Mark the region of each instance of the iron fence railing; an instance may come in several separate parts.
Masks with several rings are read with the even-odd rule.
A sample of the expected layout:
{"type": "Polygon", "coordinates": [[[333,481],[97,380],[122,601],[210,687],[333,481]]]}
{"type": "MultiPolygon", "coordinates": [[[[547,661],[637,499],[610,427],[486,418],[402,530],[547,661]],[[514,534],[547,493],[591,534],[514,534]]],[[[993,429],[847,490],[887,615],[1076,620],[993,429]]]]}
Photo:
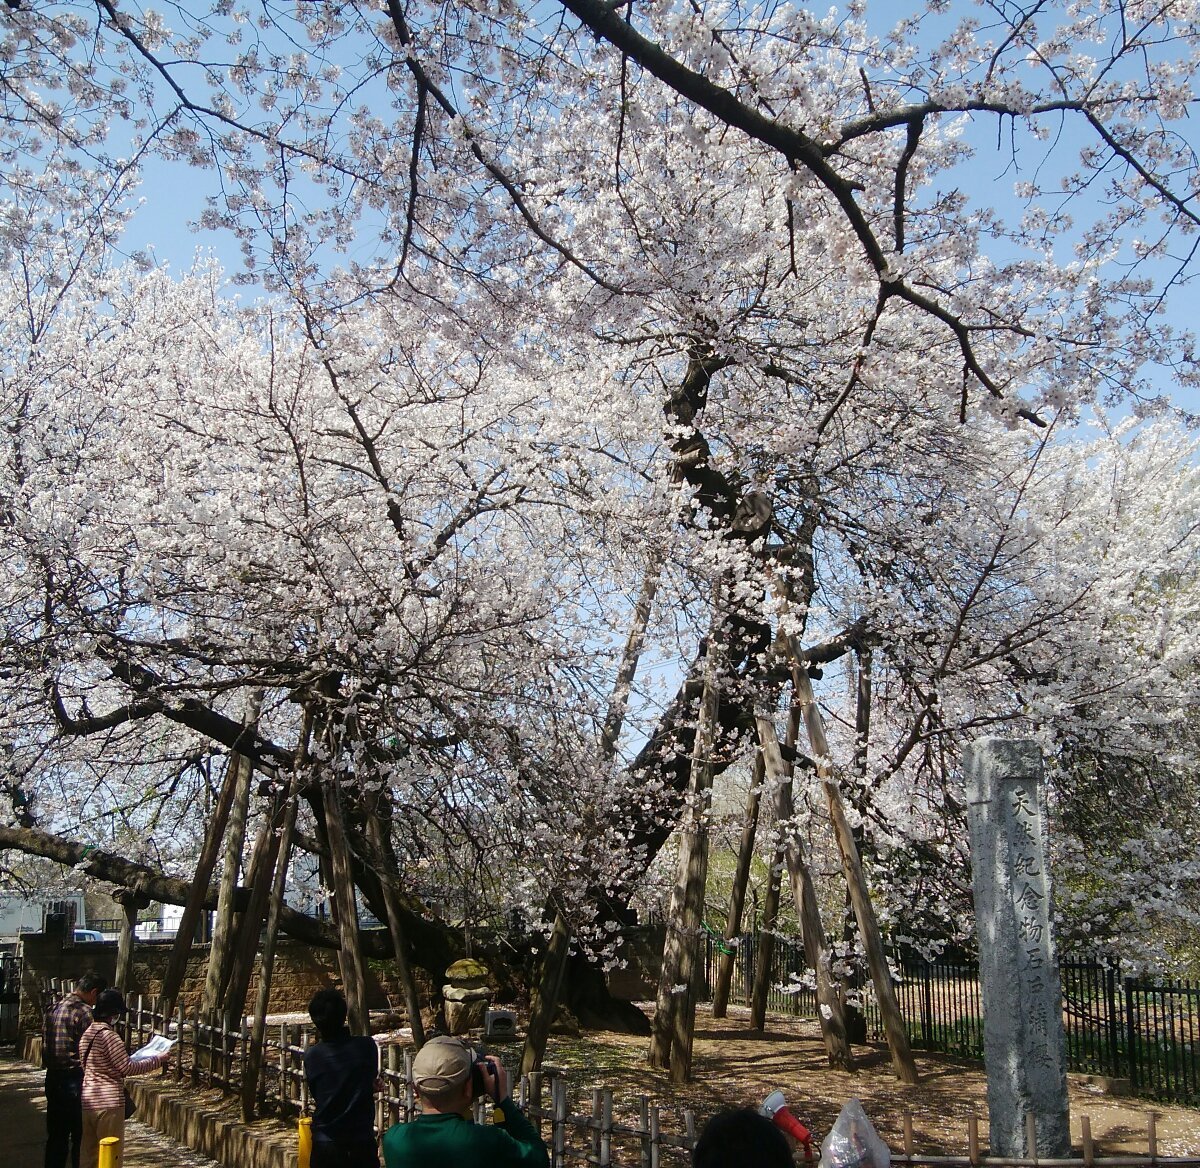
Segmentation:
{"type": "MultiPolygon", "coordinates": [[[[1135,1094],[1162,1101],[1200,1106],[1200,982],[1124,978],[1117,967],[1106,962],[1068,959],[1060,964],[1063,993],[1063,1019],[1069,1070],[1128,1080],[1135,1094]]],[[[909,959],[898,962],[894,988],[913,1047],[974,1059],[983,1058],[983,1010],[976,965],[969,963],[933,962],[909,959]]],[[[809,1014],[816,1012],[812,989],[798,984],[805,968],[801,944],[791,939],[777,938],[772,959],[770,1009],[809,1014]]],[[[731,1001],[749,1003],[758,949],[756,938],[747,935],[734,943],[736,955],[731,1001]]],[[[879,1041],[883,1036],[882,1022],[868,987],[862,995],[869,1036],[879,1041]]],[[[710,995],[721,943],[709,938],[706,970],[710,995]]]]}

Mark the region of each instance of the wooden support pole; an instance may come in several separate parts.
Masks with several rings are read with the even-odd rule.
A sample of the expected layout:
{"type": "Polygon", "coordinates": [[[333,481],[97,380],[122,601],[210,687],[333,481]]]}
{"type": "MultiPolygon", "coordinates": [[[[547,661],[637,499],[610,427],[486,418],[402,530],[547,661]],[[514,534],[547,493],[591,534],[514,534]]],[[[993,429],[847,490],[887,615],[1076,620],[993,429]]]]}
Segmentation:
{"type": "Polygon", "coordinates": [[[916,1083],[919,1079],[902,1016],[895,995],[878,923],[863,873],[858,849],[846,815],[839,785],[833,773],[831,755],[820,714],[806,669],[798,668],[792,671],[797,700],[801,706],[815,761],[821,778],[851,900],[864,947],[896,1077],[905,1083],[916,1083]]]}
{"type": "Polygon", "coordinates": [[[223,867],[201,1008],[205,1016],[211,1018],[216,1012],[226,985],[234,946],[234,897],[241,865],[249,806],[250,790],[253,767],[251,761],[240,755],[232,755],[229,765],[235,772],[235,788],[226,836],[223,867]]]}
{"type": "Polygon", "coordinates": [[[338,958],[348,1009],[348,1023],[353,1033],[365,1035],[370,1033],[365,998],[365,973],[358,927],[357,907],[349,847],[342,810],[340,786],[335,772],[324,775],[321,785],[327,840],[329,847],[333,881],[334,907],[341,944],[338,950],[338,958]]]}
{"type": "Polygon", "coordinates": [[[523,1046],[520,1073],[524,1075],[540,1070],[560,994],[570,946],[570,932],[564,913],[556,910],[552,929],[543,958],[541,975],[534,989],[527,1035],[523,1046]]]}
{"type": "Polygon", "coordinates": [[[263,1064],[266,1030],[266,1018],[269,1005],[280,910],[284,899],[294,830],[297,814],[299,779],[307,761],[307,742],[311,721],[306,711],[297,763],[286,793],[284,815],[268,909],[265,936],[262,943],[259,967],[259,981],[249,1045],[245,1055],[241,1088],[241,1110],[243,1122],[248,1123],[256,1119],[260,1078],[263,1064]]]}
{"type": "Polygon", "coordinates": [[[380,862],[380,882],[397,971],[405,1001],[405,1006],[414,1046],[418,1050],[424,1045],[425,1037],[418,990],[408,954],[408,944],[397,894],[399,875],[391,842],[386,838],[383,819],[377,806],[368,814],[367,826],[370,843],[380,862]]]}
{"type": "MultiPolygon", "coordinates": [[[[833,973],[833,961],[822,923],[814,884],[798,837],[790,822],[794,812],[792,792],[792,769],[783,759],[773,719],[756,716],[756,725],[767,773],[776,783],[776,819],[783,827],[782,847],[801,924],[806,960],[815,975],[818,1004],[818,1016],[829,1066],[848,1070],[853,1063],[845,1023],[844,1002],[840,984],[833,973]]],[[[799,708],[793,707],[789,724],[789,739],[798,734],[799,708]]]]}
{"type": "Polygon", "coordinates": [[[782,872],[784,865],[784,853],[780,846],[774,850],[762,907],[761,927],[756,938],[754,971],[750,1007],[750,1028],[765,1032],[767,1004],[771,978],[771,970],[781,894],[782,872]]]}
{"type": "Polygon", "coordinates": [[[720,954],[713,993],[712,1013],[714,1018],[726,1017],[737,951],[731,943],[740,935],[746,894],[753,857],[764,773],[764,766],[761,752],[756,752],[750,790],[747,797],[739,846],[737,863],[730,894],[726,925],[723,934],[726,945],[720,954]]]}
{"type": "Polygon", "coordinates": [[[139,894],[130,889],[121,889],[114,897],[122,907],[121,929],[119,936],[114,981],[114,985],[123,989],[127,995],[132,988],[131,981],[132,966],[138,911],[149,904],[149,898],[139,894]]]}
{"type": "Polygon", "coordinates": [[[186,970],[187,962],[207,896],[238,788],[239,758],[235,753],[228,761],[215,807],[206,829],[205,838],[164,976],[162,994],[169,1012],[178,998],[186,970]]]}

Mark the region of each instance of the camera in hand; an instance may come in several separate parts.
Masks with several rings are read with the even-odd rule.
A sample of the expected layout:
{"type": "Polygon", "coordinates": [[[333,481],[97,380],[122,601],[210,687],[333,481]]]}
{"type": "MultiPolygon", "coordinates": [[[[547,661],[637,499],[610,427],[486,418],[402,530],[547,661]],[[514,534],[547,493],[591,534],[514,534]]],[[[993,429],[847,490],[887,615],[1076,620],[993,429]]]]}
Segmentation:
{"type": "Polygon", "coordinates": [[[471,1070],[473,1096],[478,1097],[488,1093],[488,1086],[483,1073],[485,1069],[495,1082],[498,1078],[498,1068],[495,1062],[489,1058],[481,1055],[473,1064],[471,1070]]]}

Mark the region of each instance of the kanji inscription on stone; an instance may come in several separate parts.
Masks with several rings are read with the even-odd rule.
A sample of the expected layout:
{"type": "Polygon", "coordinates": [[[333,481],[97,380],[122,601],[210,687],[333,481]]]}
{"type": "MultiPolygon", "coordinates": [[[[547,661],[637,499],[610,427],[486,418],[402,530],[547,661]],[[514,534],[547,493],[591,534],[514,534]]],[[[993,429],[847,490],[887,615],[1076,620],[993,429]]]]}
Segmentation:
{"type": "Polygon", "coordinates": [[[1034,741],[981,738],[966,748],[964,755],[976,920],[979,945],[991,1154],[1016,1158],[1026,1155],[1026,1115],[1035,1116],[1038,1156],[1066,1157],[1070,1147],[1065,1045],[1061,1014],[1061,983],[1051,924],[1052,887],[1046,866],[1042,790],[1043,764],[1040,749],[1034,741]]]}

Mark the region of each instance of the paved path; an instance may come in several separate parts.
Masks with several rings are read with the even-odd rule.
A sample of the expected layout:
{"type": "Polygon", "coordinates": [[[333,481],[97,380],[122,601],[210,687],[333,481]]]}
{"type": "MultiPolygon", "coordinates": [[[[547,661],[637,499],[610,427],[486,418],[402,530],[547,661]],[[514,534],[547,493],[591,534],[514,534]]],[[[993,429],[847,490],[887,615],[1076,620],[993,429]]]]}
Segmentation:
{"type": "MultiPolygon", "coordinates": [[[[43,1168],[45,1136],[45,1106],[42,1071],[14,1057],[12,1050],[0,1051],[0,1162],[7,1168],[43,1168]]],[[[220,1168],[215,1162],[188,1149],[140,1123],[135,1119],[127,1120],[124,1168],[220,1168]]]]}

